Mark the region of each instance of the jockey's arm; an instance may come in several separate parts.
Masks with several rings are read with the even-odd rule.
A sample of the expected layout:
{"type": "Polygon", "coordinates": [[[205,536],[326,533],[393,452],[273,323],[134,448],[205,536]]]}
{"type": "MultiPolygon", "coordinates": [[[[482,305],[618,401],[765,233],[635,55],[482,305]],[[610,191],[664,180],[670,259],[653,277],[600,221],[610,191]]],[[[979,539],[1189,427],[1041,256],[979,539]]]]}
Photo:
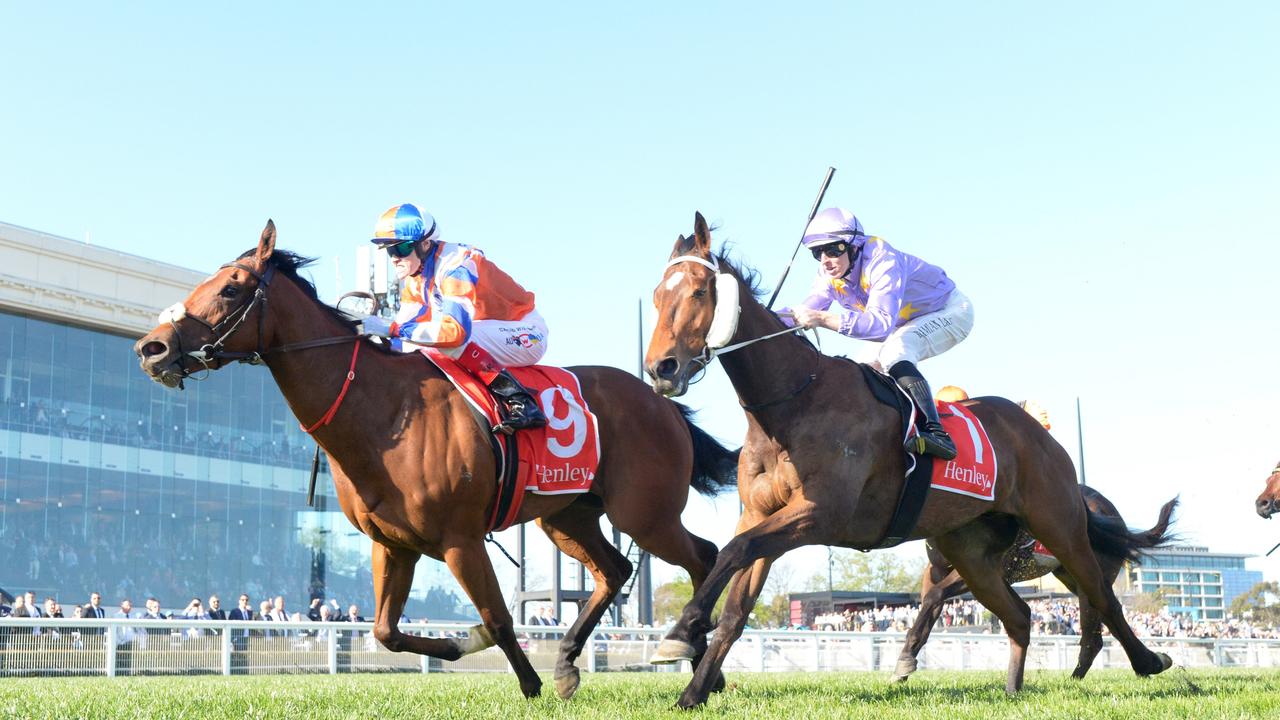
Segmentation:
{"type": "Polygon", "coordinates": [[[418,345],[442,348],[454,348],[464,346],[470,340],[475,301],[475,273],[473,263],[465,262],[448,270],[440,280],[439,286],[440,294],[431,308],[419,303],[403,304],[395,320],[390,324],[389,335],[393,338],[411,342],[418,345]]]}
{"type": "Polygon", "coordinates": [[[885,251],[883,245],[877,245],[874,250],[870,246],[866,250],[874,252],[865,265],[864,274],[867,281],[868,298],[864,309],[839,313],[838,327],[833,328],[842,334],[856,339],[880,340],[888,336],[898,324],[899,315],[902,311],[905,282],[902,270],[893,254],[885,251]]]}

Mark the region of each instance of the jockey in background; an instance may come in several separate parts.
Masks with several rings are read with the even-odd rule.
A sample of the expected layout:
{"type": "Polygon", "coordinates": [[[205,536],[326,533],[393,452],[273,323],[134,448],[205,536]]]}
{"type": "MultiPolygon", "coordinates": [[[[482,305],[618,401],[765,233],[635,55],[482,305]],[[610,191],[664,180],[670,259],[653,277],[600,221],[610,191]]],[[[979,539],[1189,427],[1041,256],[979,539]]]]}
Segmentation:
{"type": "Polygon", "coordinates": [[[380,215],[372,242],[388,252],[401,285],[400,308],[392,321],[376,316],[365,319],[363,332],[390,338],[393,349],[408,352],[420,347],[434,347],[483,382],[499,402],[504,421],[494,429],[506,433],[546,425],[546,418],[529,392],[506,368],[536,364],[545,353],[548,332],[544,320],[535,308],[535,297],[473,247],[443,242],[434,217],[408,202],[393,207],[380,215]]]}
{"type": "MultiPolygon", "coordinates": [[[[1035,400],[1028,399],[1017,402],[1017,404],[1047,430],[1051,429],[1051,422],[1047,409],[1035,400]]],[[[971,398],[964,389],[953,385],[946,385],[937,391],[936,397],[939,402],[961,402],[971,398]]]]}
{"type": "Polygon", "coordinates": [[[920,408],[925,419],[918,436],[909,441],[906,450],[950,459],[956,456],[955,444],[941,426],[930,388],[915,364],[946,351],[966,338],[973,326],[973,307],[942,269],[896,249],[879,237],[865,235],[858,219],[850,211],[831,207],[818,214],[808,226],[802,242],[821,264],[808,297],[798,306],[777,311],[785,324],[807,328],[823,327],[856,339],[880,343],[872,365],[892,376],[920,408]]]}

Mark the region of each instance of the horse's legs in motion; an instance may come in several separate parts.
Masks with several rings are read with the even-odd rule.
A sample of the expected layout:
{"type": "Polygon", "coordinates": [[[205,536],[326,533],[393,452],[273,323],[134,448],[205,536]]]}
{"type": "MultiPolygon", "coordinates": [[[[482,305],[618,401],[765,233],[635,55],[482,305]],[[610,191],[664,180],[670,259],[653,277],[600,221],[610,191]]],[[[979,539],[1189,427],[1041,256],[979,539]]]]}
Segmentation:
{"type": "Polygon", "coordinates": [[[676,706],[687,709],[705,702],[709,694],[723,685],[723,675],[720,669],[732,645],[741,635],[753,607],[762,590],[772,563],[773,558],[762,558],[755,561],[751,566],[736,573],[732,578],[716,634],[700,663],[695,669],[694,676],[680,697],[676,706]]]}
{"type": "Polygon", "coordinates": [[[922,599],[917,618],[907,633],[902,651],[898,659],[893,680],[904,683],[917,668],[917,657],[930,635],[942,612],[944,604],[950,599],[963,594],[968,589],[963,579],[940,555],[931,549],[929,556],[929,563],[924,570],[922,582],[922,599]]]}
{"type": "Polygon", "coordinates": [[[407,651],[453,661],[465,655],[482,650],[492,645],[482,626],[476,626],[467,640],[425,638],[402,633],[397,627],[412,583],[415,565],[420,556],[412,550],[388,547],[375,541],[372,550],[372,561],[375,602],[374,637],[389,650],[395,652],[407,651]]]}
{"type": "Polygon", "coordinates": [[[1102,620],[1125,650],[1136,673],[1142,676],[1157,674],[1171,666],[1172,662],[1166,654],[1152,652],[1137,637],[1124,617],[1122,607],[1109,583],[1105,580],[1088,535],[1088,518],[1085,505],[1078,494],[1073,498],[1064,498],[1058,501],[1045,497],[1028,506],[1024,518],[1030,532],[1046,546],[1062,564],[1065,571],[1075,580],[1082,606],[1087,601],[1101,616],[1102,620]]]}
{"type": "MultiPolygon", "coordinates": [[[[692,659],[696,640],[703,637],[711,629],[710,616],[716,601],[734,574],[763,557],[778,557],[790,550],[804,545],[821,543],[826,539],[816,533],[815,510],[810,503],[787,506],[745,530],[741,530],[719,553],[713,569],[685,607],[679,620],[655,652],[650,661],[655,663],[692,659]]],[[[739,522],[739,528],[750,526],[752,522],[745,512],[739,522]]]]}
{"type": "Polygon", "coordinates": [[[590,648],[592,632],[632,571],[631,564],[601,533],[599,519],[604,509],[579,501],[550,516],[539,519],[538,524],[562,552],[580,562],[590,571],[595,581],[593,593],[573,624],[564,634],[555,671],[556,691],[562,698],[569,699],[579,687],[579,671],[573,664],[585,646],[590,648]]]}
{"type": "Polygon", "coordinates": [[[446,564],[478,610],[484,625],[493,640],[504,652],[518,678],[522,692],[527,699],[540,694],[541,681],[519,644],[495,574],[481,537],[446,537],[444,557],[446,564]]]}
{"type": "Polygon", "coordinates": [[[975,598],[1002,621],[1010,641],[1010,655],[1005,692],[1012,695],[1022,688],[1027,649],[1030,641],[1030,609],[1003,577],[1004,556],[1016,533],[1016,526],[1010,521],[980,519],[932,540],[937,548],[964,578],[975,598]]]}
{"type": "MultiPolygon", "coordinates": [[[[640,547],[654,556],[674,566],[682,568],[688,573],[695,592],[700,588],[716,563],[719,551],[714,544],[688,531],[681,522],[678,509],[672,509],[669,517],[654,513],[640,514],[634,517],[626,512],[626,507],[610,513],[610,521],[621,531],[631,536],[640,547]]],[[[692,640],[692,653],[686,659],[690,660],[695,670],[699,666],[706,649],[705,632],[692,640]]],[[[723,677],[719,676],[714,688],[719,691],[723,686],[723,677]]]]}
{"type": "Polygon", "coordinates": [[[1100,616],[1080,593],[1073,577],[1060,569],[1053,573],[1069,590],[1077,595],[1080,614],[1080,647],[1077,665],[1072,674],[1074,679],[1083,679],[1091,667],[1094,660],[1103,647],[1102,625],[1100,616]]]}

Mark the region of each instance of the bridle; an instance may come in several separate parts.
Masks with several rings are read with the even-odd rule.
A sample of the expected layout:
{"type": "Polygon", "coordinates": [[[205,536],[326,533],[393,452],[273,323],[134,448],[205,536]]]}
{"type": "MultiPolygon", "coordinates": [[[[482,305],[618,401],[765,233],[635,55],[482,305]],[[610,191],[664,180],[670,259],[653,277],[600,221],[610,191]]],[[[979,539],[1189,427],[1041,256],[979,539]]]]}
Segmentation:
{"type": "Polygon", "coordinates": [[[270,263],[263,273],[243,263],[236,261],[221,265],[219,269],[234,268],[243,270],[258,280],[258,284],[251,298],[216,324],[212,324],[199,316],[186,313],[183,307],[182,317],[174,317],[173,308],[167,309],[161,316],[162,322],[167,321],[174,331],[178,346],[178,388],[182,388],[184,379],[204,380],[213,369],[212,364],[221,361],[261,365],[267,355],[356,341],[369,336],[362,334],[325,338],[267,348],[263,346],[263,326],[266,314],[270,284],[276,273],[276,266],[270,263]],[[181,346],[181,334],[176,323],[188,317],[209,329],[216,339],[195,350],[184,353],[181,346]],[[224,351],[227,342],[242,328],[254,308],[260,308],[258,315],[257,348],[252,351],[224,351]],[[196,368],[189,368],[185,361],[187,357],[201,364],[196,368]],[[202,370],[206,375],[196,376],[202,370]]]}
{"type": "MultiPolygon", "coordinates": [[[[803,328],[792,327],[780,330],[758,337],[715,348],[712,343],[704,340],[704,347],[702,353],[690,359],[691,371],[691,380],[687,383],[693,385],[716,357],[747,347],[756,343],[789,334],[802,334],[803,328]]],[[[745,410],[754,411],[782,403],[797,397],[817,379],[817,358],[818,352],[815,347],[815,369],[800,386],[783,397],[756,404],[741,404],[745,410]]],[[[714,256],[709,260],[693,255],[682,255],[671,259],[666,265],[666,269],[685,262],[691,262],[704,266],[717,275],[721,275],[719,265],[714,256]]],[[[733,312],[740,312],[740,305],[733,312]]]]}

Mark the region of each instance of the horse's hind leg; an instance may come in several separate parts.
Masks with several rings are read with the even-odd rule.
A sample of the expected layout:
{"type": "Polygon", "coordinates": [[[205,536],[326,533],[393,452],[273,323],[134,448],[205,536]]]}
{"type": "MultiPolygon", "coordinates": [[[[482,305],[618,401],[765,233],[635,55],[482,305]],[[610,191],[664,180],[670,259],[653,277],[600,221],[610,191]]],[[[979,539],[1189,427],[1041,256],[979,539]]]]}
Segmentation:
{"type": "Polygon", "coordinates": [[[1003,577],[1004,556],[1017,530],[1010,522],[1006,528],[990,522],[974,522],[932,540],[935,545],[961,574],[975,598],[1002,621],[1010,641],[1010,655],[1006,686],[1006,693],[1013,694],[1021,690],[1025,668],[1026,654],[1030,639],[1030,608],[1016,593],[1003,577]]]}
{"type": "Polygon", "coordinates": [[[590,647],[592,633],[604,613],[632,572],[631,564],[601,533],[599,522],[602,509],[591,507],[581,502],[576,502],[556,514],[538,519],[538,524],[560,550],[583,564],[592,574],[595,586],[591,596],[573,624],[564,634],[555,671],[556,689],[561,698],[569,699],[579,687],[579,672],[574,663],[585,646],[590,647]]]}
{"type": "Polygon", "coordinates": [[[541,680],[518,643],[510,614],[507,609],[493,568],[481,537],[456,535],[445,538],[444,559],[450,570],[478,610],[486,630],[492,638],[491,644],[497,644],[507,657],[519,681],[522,692],[527,699],[540,695],[541,680]]]}
{"type": "MultiPolygon", "coordinates": [[[[1069,575],[1060,569],[1054,574],[1070,591],[1076,594],[1079,603],[1081,632],[1078,662],[1072,674],[1074,679],[1083,679],[1103,646],[1102,625],[1100,616],[1080,593],[1074,579],[1069,575]]],[[[1115,573],[1108,573],[1114,582],[1115,573]]]]}
{"type": "Polygon", "coordinates": [[[375,597],[374,637],[392,652],[411,652],[453,661],[465,655],[485,649],[493,644],[484,627],[475,625],[468,640],[426,638],[405,634],[399,630],[398,625],[412,582],[415,566],[420,556],[414,551],[390,547],[374,542],[372,553],[373,580],[375,597]]]}
{"type": "Polygon", "coordinates": [[[907,633],[903,648],[896,665],[893,681],[904,683],[917,668],[917,656],[927,642],[933,628],[940,616],[945,602],[964,593],[968,588],[959,574],[937,552],[930,552],[930,562],[924,571],[922,581],[922,598],[917,618],[907,633]]]}
{"type": "Polygon", "coordinates": [[[1065,571],[1075,580],[1082,603],[1087,600],[1125,650],[1136,673],[1142,676],[1158,674],[1172,665],[1169,656],[1153,652],[1140,641],[1124,617],[1122,607],[1110,585],[1106,580],[1090,542],[1085,504],[1077,493],[1073,499],[1056,502],[1045,496],[1027,507],[1023,518],[1031,531],[1061,562],[1065,571]]]}

